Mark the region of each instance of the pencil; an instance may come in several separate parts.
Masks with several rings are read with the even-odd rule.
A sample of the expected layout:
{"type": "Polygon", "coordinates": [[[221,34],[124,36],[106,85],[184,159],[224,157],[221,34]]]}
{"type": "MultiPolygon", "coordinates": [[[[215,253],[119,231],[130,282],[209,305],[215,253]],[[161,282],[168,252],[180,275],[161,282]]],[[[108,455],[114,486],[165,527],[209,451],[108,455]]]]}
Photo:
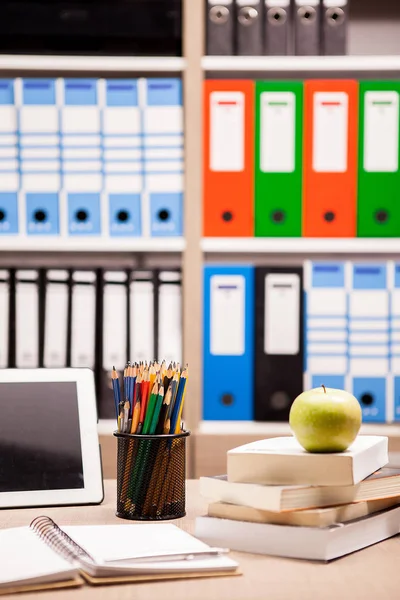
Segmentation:
{"type": "Polygon", "coordinates": [[[163,385],[165,390],[167,390],[170,382],[173,376],[173,373],[172,364],[170,363],[167,370],[165,375],[163,379],[163,385]]]}
{"type": "Polygon", "coordinates": [[[162,384],[159,389],[154,408],[153,414],[151,418],[151,421],[149,429],[149,433],[153,435],[155,434],[160,415],[160,413],[164,398],[164,388],[162,384]]]}
{"type": "MultiPolygon", "coordinates": [[[[150,440],[144,440],[142,444],[143,450],[138,458],[139,467],[135,484],[136,493],[133,498],[133,503],[136,505],[139,498],[141,498],[145,501],[150,480],[153,474],[154,464],[157,456],[151,453],[152,443],[150,440]]],[[[156,382],[153,388],[148,405],[145,422],[143,428],[143,433],[151,435],[155,433],[160,411],[164,396],[164,388],[156,382]]]]}
{"type": "Polygon", "coordinates": [[[126,433],[128,432],[128,423],[129,419],[130,405],[128,400],[126,400],[124,404],[123,413],[123,432],[126,433]]]}
{"type": "Polygon", "coordinates": [[[188,367],[186,364],[186,375],[183,393],[181,402],[178,414],[178,418],[176,424],[174,434],[180,433],[181,429],[181,422],[182,414],[185,398],[187,386],[188,374],[188,367]]]}
{"type": "Polygon", "coordinates": [[[168,413],[172,395],[172,383],[171,383],[165,395],[161,409],[159,418],[155,434],[164,434],[164,427],[168,413]]]}
{"type": "Polygon", "coordinates": [[[141,406],[140,399],[135,405],[133,412],[132,422],[131,427],[130,433],[136,433],[139,422],[140,412],[141,406]]]}
{"type": "Polygon", "coordinates": [[[118,374],[115,368],[115,366],[113,366],[112,375],[112,384],[114,397],[114,401],[116,413],[116,417],[118,420],[119,413],[120,393],[120,388],[118,374]]]}
{"type": "Polygon", "coordinates": [[[171,423],[170,429],[170,433],[175,433],[175,431],[181,406],[184,390],[186,385],[187,373],[187,369],[186,366],[179,381],[179,385],[171,417],[170,419],[171,423]]]}
{"type": "Polygon", "coordinates": [[[129,386],[129,395],[128,399],[130,403],[130,416],[132,419],[134,404],[135,393],[136,375],[136,369],[133,365],[129,369],[128,373],[130,385],[129,386]]]}
{"type": "Polygon", "coordinates": [[[172,391],[171,400],[168,412],[168,419],[170,419],[176,398],[176,396],[180,379],[180,373],[176,372],[173,378],[171,383],[172,385],[172,391]]]}
{"type": "Polygon", "coordinates": [[[150,366],[149,372],[150,388],[151,390],[153,386],[156,379],[157,373],[155,368],[154,363],[150,366]]]}
{"type": "Polygon", "coordinates": [[[136,378],[135,386],[134,401],[134,406],[140,399],[141,401],[141,390],[142,380],[142,376],[139,372],[136,378]]]}
{"type": "Polygon", "coordinates": [[[148,404],[147,408],[144,422],[143,427],[143,434],[147,434],[150,433],[150,427],[153,414],[157,400],[158,395],[159,391],[159,384],[156,382],[153,387],[148,404]]]}
{"type": "Polygon", "coordinates": [[[123,384],[124,398],[127,399],[128,393],[127,373],[128,369],[128,364],[127,362],[123,371],[123,384]]]}
{"type": "Polygon", "coordinates": [[[163,467],[164,457],[166,453],[167,445],[167,440],[165,439],[160,442],[154,466],[152,470],[150,481],[147,491],[145,502],[143,510],[145,515],[152,516],[152,511],[154,506],[157,506],[159,488],[161,487],[161,475],[164,471],[163,467]]]}
{"type": "Polygon", "coordinates": [[[149,394],[149,387],[150,381],[149,383],[148,373],[144,372],[143,374],[143,378],[141,386],[141,409],[138,428],[136,433],[141,433],[145,419],[149,394]]]}
{"type": "Polygon", "coordinates": [[[163,380],[165,375],[166,369],[166,364],[165,360],[163,360],[160,366],[160,372],[162,380],[163,380]]]}
{"type": "Polygon", "coordinates": [[[119,426],[118,430],[121,432],[124,432],[124,403],[121,401],[119,405],[119,416],[118,418],[119,426]]]}

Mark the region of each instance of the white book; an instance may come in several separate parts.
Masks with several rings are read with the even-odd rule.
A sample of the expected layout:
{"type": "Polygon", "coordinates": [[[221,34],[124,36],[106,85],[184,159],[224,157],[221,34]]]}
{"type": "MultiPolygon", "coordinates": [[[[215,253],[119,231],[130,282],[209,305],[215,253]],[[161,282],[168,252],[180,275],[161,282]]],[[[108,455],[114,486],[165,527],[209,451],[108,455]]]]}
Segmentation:
{"type": "Polygon", "coordinates": [[[313,485],[269,485],[229,482],[226,475],[200,478],[200,494],[205,498],[213,502],[222,503],[269,511],[284,512],[339,505],[393,498],[398,498],[400,504],[400,468],[385,467],[377,471],[356,485],[317,486],[313,485]]]}
{"type": "Polygon", "coordinates": [[[292,558],[325,561],[331,560],[359,550],[398,534],[400,518],[400,507],[396,507],[343,524],[338,524],[322,528],[253,523],[245,521],[239,521],[209,517],[197,517],[195,527],[195,535],[209,544],[226,546],[232,550],[292,558]]]}
{"type": "Polygon", "coordinates": [[[229,482],[287,485],[298,485],[303,484],[332,486],[337,485],[355,485],[388,463],[388,438],[383,436],[358,436],[351,446],[345,452],[337,453],[310,453],[303,449],[294,437],[280,437],[257,441],[228,451],[227,456],[227,474],[229,482]]]}

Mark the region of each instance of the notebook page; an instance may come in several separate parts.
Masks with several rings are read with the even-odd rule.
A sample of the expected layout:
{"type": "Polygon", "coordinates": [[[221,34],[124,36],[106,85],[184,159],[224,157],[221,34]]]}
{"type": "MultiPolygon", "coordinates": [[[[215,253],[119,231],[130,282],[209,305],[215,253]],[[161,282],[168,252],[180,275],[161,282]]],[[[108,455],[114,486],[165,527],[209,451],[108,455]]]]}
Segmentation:
{"type": "Polygon", "coordinates": [[[68,562],[52,550],[31,530],[27,527],[0,530],[0,587],[16,582],[27,583],[38,581],[43,582],[53,582],[67,580],[77,576],[77,570],[68,562]]]}
{"type": "Polygon", "coordinates": [[[210,547],[174,525],[168,524],[134,524],[128,525],[82,526],[61,527],[73,540],[90,554],[100,563],[156,555],[164,553],[186,553],[206,550],[210,547]]]}
{"type": "Polygon", "coordinates": [[[217,556],[204,556],[189,560],[180,560],[154,561],[143,563],[126,560],[118,562],[114,561],[105,563],[102,565],[84,565],[83,570],[94,577],[106,577],[147,576],[163,574],[183,574],[207,572],[235,571],[239,564],[225,555],[219,555],[217,556]]]}

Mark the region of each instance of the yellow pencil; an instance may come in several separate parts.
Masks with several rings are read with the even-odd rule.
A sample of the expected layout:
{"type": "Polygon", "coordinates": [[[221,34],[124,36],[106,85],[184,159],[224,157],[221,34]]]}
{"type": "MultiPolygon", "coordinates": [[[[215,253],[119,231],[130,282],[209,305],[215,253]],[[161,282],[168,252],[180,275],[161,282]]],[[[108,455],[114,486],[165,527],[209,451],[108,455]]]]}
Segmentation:
{"type": "Polygon", "coordinates": [[[166,372],[167,368],[165,360],[163,360],[160,367],[160,372],[162,380],[164,379],[166,372]]]}
{"type": "Polygon", "coordinates": [[[134,407],[134,408],[132,420],[131,429],[130,433],[136,433],[139,421],[141,405],[139,400],[134,407]]]}
{"type": "Polygon", "coordinates": [[[153,363],[150,367],[149,372],[150,386],[150,390],[153,387],[157,374],[154,364],[153,363]]]}

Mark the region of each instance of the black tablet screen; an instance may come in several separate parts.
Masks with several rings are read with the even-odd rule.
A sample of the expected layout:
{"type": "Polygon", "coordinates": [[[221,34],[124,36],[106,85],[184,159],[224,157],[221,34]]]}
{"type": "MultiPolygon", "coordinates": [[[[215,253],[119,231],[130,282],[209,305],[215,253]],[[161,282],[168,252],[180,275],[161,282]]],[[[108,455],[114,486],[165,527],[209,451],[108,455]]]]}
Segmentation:
{"type": "Polygon", "coordinates": [[[47,382],[11,383],[0,383],[0,492],[67,489],[84,488],[77,394],[77,386],[75,382],[47,382]]]}

